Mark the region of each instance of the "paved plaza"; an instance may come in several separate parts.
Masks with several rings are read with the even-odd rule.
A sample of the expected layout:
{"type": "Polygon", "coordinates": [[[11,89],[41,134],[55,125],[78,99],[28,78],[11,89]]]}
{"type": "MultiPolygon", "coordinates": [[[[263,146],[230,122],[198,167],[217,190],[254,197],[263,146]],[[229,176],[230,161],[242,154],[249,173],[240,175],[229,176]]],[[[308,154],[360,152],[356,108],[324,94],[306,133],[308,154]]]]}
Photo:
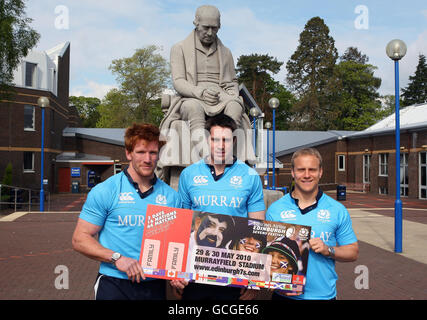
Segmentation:
{"type": "MultiPolygon", "coordinates": [[[[85,195],[81,194],[62,194],[51,197],[50,212],[19,212],[0,216],[0,300],[60,300],[64,299],[79,300],[93,300],[93,285],[98,269],[98,263],[83,256],[72,249],[71,238],[85,195]],[[62,280],[68,274],[68,283],[62,280]]],[[[338,279],[338,299],[350,300],[394,300],[427,299],[427,212],[427,201],[403,199],[403,254],[394,253],[394,198],[386,196],[378,196],[348,192],[346,201],[342,202],[349,210],[360,247],[359,259],[353,263],[337,263],[338,279]]],[[[266,292],[262,297],[266,299],[270,296],[266,292]]]]}

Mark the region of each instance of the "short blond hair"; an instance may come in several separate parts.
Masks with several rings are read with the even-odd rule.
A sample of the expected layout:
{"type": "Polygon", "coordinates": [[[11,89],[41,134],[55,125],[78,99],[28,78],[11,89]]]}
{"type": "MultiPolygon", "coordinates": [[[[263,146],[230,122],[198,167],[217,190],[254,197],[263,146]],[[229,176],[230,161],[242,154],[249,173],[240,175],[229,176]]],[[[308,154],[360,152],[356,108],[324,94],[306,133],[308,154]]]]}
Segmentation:
{"type": "Polygon", "coordinates": [[[323,162],[322,157],[318,150],[314,148],[304,148],[297,150],[292,156],[291,161],[291,165],[292,169],[294,169],[295,161],[296,158],[300,156],[304,156],[308,155],[315,156],[319,161],[319,167],[322,168],[323,162]]]}

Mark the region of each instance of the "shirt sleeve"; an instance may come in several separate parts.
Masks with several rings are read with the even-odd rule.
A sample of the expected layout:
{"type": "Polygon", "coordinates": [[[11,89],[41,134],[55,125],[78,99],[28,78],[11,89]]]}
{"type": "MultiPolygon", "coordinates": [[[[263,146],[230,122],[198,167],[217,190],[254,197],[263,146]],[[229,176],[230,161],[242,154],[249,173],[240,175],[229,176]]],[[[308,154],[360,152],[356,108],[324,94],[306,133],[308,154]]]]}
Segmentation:
{"type": "Polygon", "coordinates": [[[347,245],[353,243],[357,241],[357,238],[352,227],[352,223],[351,218],[346,208],[342,207],[340,211],[340,223],[337,228],[336,233],[336,238],[338,245],[347,245]]]}
{"type": "Polygon", "coordinates": [[[96,186],[90,191],[84,204],[81,212],[79,218],[80,218],[88,222],[99,226],[103,226],[108,214],[111,201],[113,198],[111,191],[104,188],[101,184],[96,186]]]}
{"type": "Polygon", "coordinates": [[[174,207],[177,208],[182,208],[182,201],[180,196],[178,192],[175,191],[174,194],[174,207]]]}
{"type": "Polygon", "coordinates": [[[271,205],[270,205],[266,212],[266,213],[265,217],[266,221],[274,221],[274,219],[272,213],[274,203],[271,205]]]}
{"type": "Polygon", "coordinates": [[[260,211],[264,211],[265,207],[263,191],[261,179],[258,175],[254,175],[254,176],[251,193],[249,197],[248,204],[248,213],[260,211]]]}
{"type": "Polygon", "coordinates": [[[191,209],[191,200],[190,196],[188,192],[186,180],[186,176],[185,172],[182,172],[179,181],[178,188],[178,192],[180,197],[181,203],[181,207],[187,209],[191,209]]]}

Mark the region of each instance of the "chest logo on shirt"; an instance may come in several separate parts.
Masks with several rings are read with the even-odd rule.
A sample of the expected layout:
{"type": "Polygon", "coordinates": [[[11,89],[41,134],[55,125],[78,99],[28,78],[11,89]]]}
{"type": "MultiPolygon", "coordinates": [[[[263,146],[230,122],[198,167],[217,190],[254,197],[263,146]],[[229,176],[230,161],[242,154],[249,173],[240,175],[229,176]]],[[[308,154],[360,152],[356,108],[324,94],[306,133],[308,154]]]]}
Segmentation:
{"type": "Polygon", "coordinates": [[[309,235],[309,230],[306,228],[301,228],[298,234],[300,239],[303,240],[304,240],[308,239],[309,235]]]}
{"type": "Polygon", "coordinates": [[[230,184],[234,186],[240,186],[242,183],[242,177],[240,176],[232,176],[230,180],[230,184]]]}
{"type": "Polygon", "coordinates": [[[284,220],[286,220],[295,219],[296,217],[295,210],[285,210],[280,213],[280,217],[284,220]]]}
{"type": "Polygon", "coordinates": [[[207,176],[204,176],[200,175],[199,176],[195,176],[194,175],[193,180],[196,185],[203,185],[208,183],[208,181],[207,176]]]}
{"type": "Polygon", "coordinates": [[[130,192],[124,192],[119,194],[119,202],[132,202],[135,200],[131,195],[134,193],[130,192]]]}
{"type": "Polygon", "coordinates": [[[160,194],[156,197],[155,201],[157,204],[161,204],[165,205],[167,204],[167,200],[165,195],[160,194]]]}
{"type": "Polygon", "coordinates": [[[328,210],[322,209],[318,211],[317,216],[318,221],[326,222],[330,222],[330,212],[328,210]]]}

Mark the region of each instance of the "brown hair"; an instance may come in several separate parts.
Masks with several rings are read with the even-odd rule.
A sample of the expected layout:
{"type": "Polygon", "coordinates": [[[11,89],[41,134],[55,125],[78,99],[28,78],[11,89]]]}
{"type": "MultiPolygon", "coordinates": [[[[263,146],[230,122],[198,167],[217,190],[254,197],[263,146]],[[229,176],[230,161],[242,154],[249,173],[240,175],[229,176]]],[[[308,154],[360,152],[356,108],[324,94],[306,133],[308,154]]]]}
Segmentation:
{"type": "Polygon", "coordinates": [[[237,128],[237,126],[235,122],[232,118],[222,113],[219,114],[209,118],[206,122],[205,125],[205,129],[210,132],[211,128],[215,126],[218,126],[224,128],[229,128],[233,133],[237,128]]]}
{"type": "Polygon", "coordinates": [[[153,125],[148,123],[144,123],[140,124],[134,123],[133,125],[127,128],[124,136],[125,140],[125,147],[128,152],[132,152],[136,144],[140,140],[145,140],[150,142],[157,141],[159,145],[159,152],[161,148],[166,142],[160,139],[160,131],[157,127],[153,125]]]}
{"type": "Polygon", "coordinates": [[[304,148],[296,151],[292,156],[291,161],[291,166],[293,170],[295,165],[294,161],[297,157],[309,155],[314,156],[319,160],[319,167],[322,168],[322,157],[318,151],[317,149],[311,148],[304,148]]]}

